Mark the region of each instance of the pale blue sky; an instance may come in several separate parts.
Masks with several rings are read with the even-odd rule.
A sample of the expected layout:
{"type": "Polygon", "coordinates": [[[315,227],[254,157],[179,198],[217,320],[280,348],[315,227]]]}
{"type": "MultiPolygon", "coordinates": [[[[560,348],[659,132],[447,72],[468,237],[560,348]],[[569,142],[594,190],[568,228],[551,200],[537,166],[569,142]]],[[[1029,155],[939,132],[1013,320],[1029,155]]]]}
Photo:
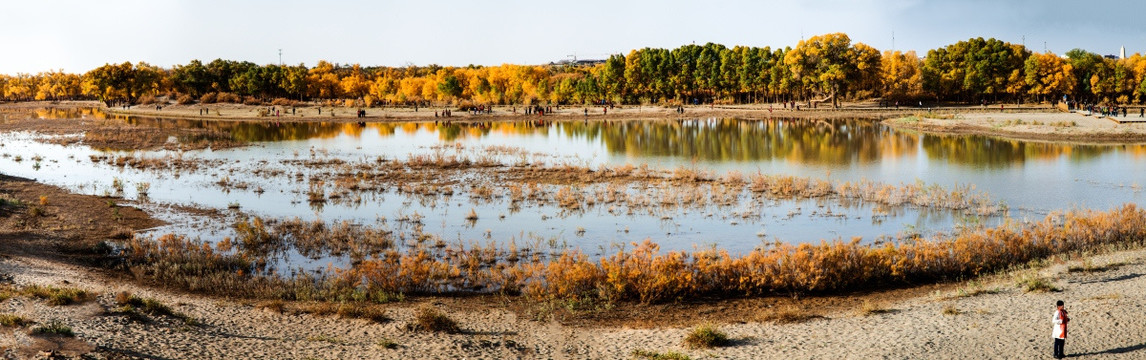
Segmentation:
{"type": "Polygon", "coordinates": [[[4,18],[0,23],[0,73],[35,72],[61,68],[70,72],[83,72],[108,62],[143,61],[166,67],[196,59],[224,58],[266,64],[278,62],[278,48],[285,63],[314,65],[319,59],[367,65],[494,65],[504,63],[537,64],[564,59],[573,53],[582,58],[599,58],[641,47],[675,47],[693,42],[776,47],[793,46],[803,37],[832,32],[847,32],[851,38],[882,50],[892,48],[893,31],[896,49],[924,51],[973,37],[993,37],[1026,45],[1035,51],[1050,50],[1060,54],[1077,47],[1104,54],[1115,54],[1125,44],[1128,54],[1146,51],[1146,2],[1130,1],[999,0],[943,1],[919,0],[699,1],[664,0],[654,1],[595,0],[547,1],[508,0],[504,1],[444,0],[416,1],[353,1],[251,0],[245,1],[41,0],[3,2],[4,18]]]}

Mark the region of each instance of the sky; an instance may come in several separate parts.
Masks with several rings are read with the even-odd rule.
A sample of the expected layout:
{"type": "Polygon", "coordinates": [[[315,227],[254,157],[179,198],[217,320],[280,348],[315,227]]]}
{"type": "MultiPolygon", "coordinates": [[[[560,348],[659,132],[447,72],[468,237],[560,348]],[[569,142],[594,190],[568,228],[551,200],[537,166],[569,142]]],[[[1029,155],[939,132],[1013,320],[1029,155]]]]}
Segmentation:
{"type": "Polygon", "coordinates": [[[357,63],[365,66],[542,64],[570,58],[597,59],[643,47],[673,48],[690,43],[780,47],[795,46],[801,39],[824,33],[845,32],[853,40],[884,50],[914,50],[923,55],[929,50],[978,36],[1023,44],[1034,51],[1062,54],[1075,47],[1102,54],[1117,54],[1124,45],[1128,55],[1146,51],[1146,28],[1139,19],[1146,15],[1146,1],[991,0],[909,0],[703,1],[670,0],[648,1],[602,0],[427,0],[421,1],[183,0],[4,0],[0,7],[5,15],[0,27],[0,73],[31,73],[54,70],[81,73],[106,63],[143,62],[166,67],[199,59],[205,62],[218,58],[266,64],[282,63],[314,65],[320,59],[342,64],[357,63]]]}

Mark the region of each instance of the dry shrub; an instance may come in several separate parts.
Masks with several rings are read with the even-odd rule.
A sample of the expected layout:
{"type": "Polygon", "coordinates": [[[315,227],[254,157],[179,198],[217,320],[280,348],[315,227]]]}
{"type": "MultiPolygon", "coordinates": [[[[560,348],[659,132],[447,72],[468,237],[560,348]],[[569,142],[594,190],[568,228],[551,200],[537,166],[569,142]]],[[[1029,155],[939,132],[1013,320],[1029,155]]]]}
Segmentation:
{"type": "Polygon", "coordinates": [[[155,104],[159,102],[157,98],[153,95],[146,95],[139,98],[138,102],[139,104],[148,105],[155,104]]]}
{"type": "Polygon", "coordinates": [[[237,104],[242,102],[242,98],[238,94],[223,92],[217,94],[218,102],[225,103],[232,103],[237,104]]]}
{"type": "Polygon", "coordinates": [[[717,329],[714,325],[706,324],[698,327],[689,332],[683,341],[683,345],[687,348],[694,349],[709,349],[727,345],[730,341],[726,333],[717,329]]]}
{"type": "Polygon", "coordinates": [[[271,103],[272,105],[281,106],[294,106],[296,103],[296,101],[284,98],[275,98],[271,103]]]}
{"type": "Polygon", "coordinates": [[[263,101],[253,96],[247,96],[243,98],[242,103],[245,105],[262,105],[263,101]]]}
{"type": "Polygon", "coordinates": [[[205,94],[200,97],[200,103],[205,104],[212,104],[218,102],[218,94],[214,92],[210,92],[205,94]]]}
{"type": "Polygon", "coordinates": [[[186,105],[193,104],[195,99],[191,96],[187,94],[182,94],[177,97],[176,102],[177,104],[182,105],[186,105]]]}
{"type": "Polygon", "coordinates": [[[450,318],[444,313],[432,306],[427,304],[420,307],[415,310],[415,316],[414,323],[408,326],[415,330],[451,333],[459,333],[460,329],[456,321],[450,318]]]}

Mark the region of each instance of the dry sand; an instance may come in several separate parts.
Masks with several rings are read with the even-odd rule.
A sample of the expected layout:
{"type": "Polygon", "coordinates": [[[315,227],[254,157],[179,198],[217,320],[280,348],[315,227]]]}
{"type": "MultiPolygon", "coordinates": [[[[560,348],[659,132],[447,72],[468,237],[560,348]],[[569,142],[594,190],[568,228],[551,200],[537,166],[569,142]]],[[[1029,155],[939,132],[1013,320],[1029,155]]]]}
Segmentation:
{"type": "MultiPolygon", "coordinates": [[[[1119,123],[1113,120],[1096,116],[1088,116],[1083,113],[1057,112],[957,112],[942,114],[919,114],[911,118],[900,118],[885,120],[885,124],[898,129],[943,133],[984,135],[1027,140],[1062,141],[1086,143],[1109,142],[1146,142],[1146,122],[1130,123],[1119,123]]],[[[1119,120],[1145,120],[1133,115],[1119,120]]]]}
{"type": "MultiPolygon", "coordinates": [[[[632,358],[633,350],[683,353],[695,358],[757,359],[762,358],[881,358],[904,359],[935,358],[1039,358],[1051,353],[1050,320],[1055,299],[1065,299],[1072,321],[1066,351],[1076,358],[1144,358],[1146,349],[1146,249],[1097,256],[1090,260],[1095,266],[1123,261],[1126,265],[1108,271],[1069,273],[1066,267],[1081,264],[1079,260],[1058,263],[1038,271],[1064,291],[1048,293],[1027,293],[1016,287],[1012,274],[993,276],[981,285],[995,293],[960,298],[952,290],[880,304],[887,312],[863,316],[855,309],[825,313],[825,318],[794,324],[757,323],[719,324],[734,340],[731,346],[707,350],[688,350],[680,344],[688,328],[567,327],[555,323],[518,318],[513,312],[498,309],[456,310],[449,299],[438,299],[436,305],[458,321],[467,333],[450,335],[405,330],[415,304],[396,304],[386,310],[393,321],[381,325],[363,320],[305,315],[289,315],[234,302],[144,288],[128,283],[110,282],[84,268],[31,257],[10,257],[0,260],[0,270],[19,285],[35,284],[80,287],[101,293],[97,301],[83,305],[49,306],[43,302],[19,296],[0,303],[1,308],[39,322],[59,320],[73,327],[80,341],[64,345],[63,354],[96,350],[97,357],[188,358],[292,358],[351,359],[355,358],[532,359],[632,358]],[[145,323],[110,313],[115,292],[128,291],[155,298],[199,320],[203,325],[189,327],[172,319],[157,318],[145,323]],[[378,344],[384,338],[401,345],[396,349],[386,349],[378,344]],[[960,311],[955,316],[942,313],[948,305],[960,311]]],[[[0,345],[11,348],[30,347],[39,350],[57,345],[34,342],[23,330],[5,330],[0,335],[0,345]]],[[[30,354],[10,349],[9,355],[30,354]]]]}

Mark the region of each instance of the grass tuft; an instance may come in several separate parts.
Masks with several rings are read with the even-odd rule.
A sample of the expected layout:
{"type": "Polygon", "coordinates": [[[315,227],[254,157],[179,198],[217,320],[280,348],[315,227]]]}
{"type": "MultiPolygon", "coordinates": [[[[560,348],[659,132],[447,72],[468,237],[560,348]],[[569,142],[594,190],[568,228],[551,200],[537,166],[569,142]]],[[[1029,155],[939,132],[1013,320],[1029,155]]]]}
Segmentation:
{"type": "Polygon", "coordinates": [[[1024,289],[1025,292],[1057,292],[1063,290],[1056,286],[1048,279],[1041,277],[1036,274],[1026,274],[1021,276],[1020,276],[1017,282],[1019,287],[1024,289]]]}
{"type": "Polygon", "coordinates": [[[377,343],[378,346],[385,349],[396,349],[400,347],[401,345],[394,341],[387,338],[381,338],[377,343]]]}
{"type": "Polygon", "coordinates": [[[134,295],[129,292],[121,292],[116,294],[116,304],[120,306],[119,311],[129,313],[139,312],[155,316],[166,316],[175,318],[181,320],[187,325],[197,325],[198,321],[190,316],[174,310],[170,307],[153,298],[144,298],[134,295]]]}
{"type": "Polygon", "coordinates": [[[858,311],[860,315],[867,316],[882,314],[890,312],[890,310],[884,307],[882,304],[868,300],[865,300],[858,311]]]}
{"type": "Polygon", "coordinates": [[[51,286],[29,285],[20,291],[25,295],[40,299],[46,299],[50,305],[57,305],[55,306],[65,305],[78,304],[94,300],[94,294],[85,290],[74,288],[63,288],[51,286]]]}
{"type": "Polygon", "coordinates": [[[716,326],[709,324],[704,324],[694,329],[684,338],[683,343],[684,346],[691,349],[708,349],[727,345],[729,341],[727,334],[719,330],[716,326]]]}
{"type": "Polygon", "coordinates": [[[75,333],[71,327],[59,321],[52,321],[32,329],[31,334],[49,335],[55,335],[69,337],[74,337],[75,333]]]}
{"type": "Polygon", "coordinates": [[[691,360],[692,358],[687,355],[677,352],[673,352],[659,353],[651,351],[637,349],[631,353],[633,357],[638,358],[652,360],[691,360]]]}
{"type": "Polygon", "coordinates": [[[31,321],[19,315],[7,313],[3,313],[5,314],[0,314],[0,326],[9,327],[21,327],[31,323],[31,321]]]}
{"type": "Polygon", "coordinates": [[[961,314],[961,311],[953,305],[949,304],[942,309],[942,314],[946,315],[950,315],[952,316],[961,314]]]}
{"type": "Polygon", "coordinates": [[[450,318],[444,313],[430,305],[425,305],[415,309],[415,320],[411,327],[415,330],[449,333],[458,333],[461,331],[456,321],[450,318]]]}
{"type": "Polygon", "coordinates": [[[773,322],[779,324],[788,324],[799,323],[823,317],[819,315],[810,313],[796,306],[791,306],[780,309],[764,313],[758,316],[758,321],[766,322],[767,321],[773,322]]]}
{"type": "Polygon", "coordinates": [[[1095,265],[1091,260],[1087,259],[1080,265],[1075,265],[1068,267],[1068,272],[1074,273],[1081,272],[1091,273],[1096,272],[1103,272],[1117,269],[1128,264],[1125,262],[1114,262],[1098,266],[1095,265]]]}

